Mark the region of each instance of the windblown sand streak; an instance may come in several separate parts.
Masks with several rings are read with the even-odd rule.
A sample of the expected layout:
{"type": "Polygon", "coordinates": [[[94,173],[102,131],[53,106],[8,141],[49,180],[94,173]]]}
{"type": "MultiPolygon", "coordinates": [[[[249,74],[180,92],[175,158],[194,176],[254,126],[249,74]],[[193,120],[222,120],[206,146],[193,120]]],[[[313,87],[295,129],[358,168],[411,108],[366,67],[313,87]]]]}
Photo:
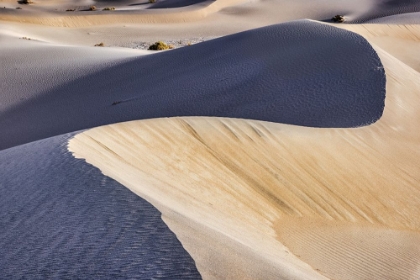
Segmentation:
{"type": "Polygon", "coordinates": [[[361,278],[418,279],[419,275],[420,251],[418,246],[420,223],[420,171],[417,162],[420,155],[419,108],[420,77],[418,73],[376,46],[387,73],[387,99],[383,116],[375,125],[351,129],[317,129],[237,119],[179,118],[129,122],[92,129],[76,136],[68,145],[77,157],[82,157],[156,206],[162,213],[164,219],[194,258],[202,275],[210,278],[219,274],[239,278],[243,276],[269,278],[298,276],[305,278],[321,276],[293,257],[282,244],[287,246],[302,259],[327,277],[347,279],[361,278]],[[230,257],[244,250],[244,246],[252,251],[242,259],[258,259],[251,268],[257,274],[250,274],[241,262],[230,257]],[[211,248],[218,245],[230,246],[231,252],[219,255],[211,248]],[[277,269],[278,274],[260,269],[269,264],[277,269]],[[216,232],[225,238],[221,244],[218,238],[205,232],[216,232]],[[222,259],[228,266],[223,267],[214,259],[222,259]],[[318,251],[329,246],[323,254],[318,251]],[[404,261],[404,254],[411,260],[404,261]]]}

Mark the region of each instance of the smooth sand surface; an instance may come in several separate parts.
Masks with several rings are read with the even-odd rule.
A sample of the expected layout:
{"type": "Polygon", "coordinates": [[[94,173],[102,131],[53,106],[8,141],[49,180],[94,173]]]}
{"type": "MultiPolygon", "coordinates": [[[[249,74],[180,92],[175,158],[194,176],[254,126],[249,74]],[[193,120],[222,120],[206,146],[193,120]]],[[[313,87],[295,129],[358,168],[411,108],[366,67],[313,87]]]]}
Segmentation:
{"type": "Polygon", "coordinates": [[[77,157],[82,157],[150,202],[162,212],[164,219],[196,261],[198,269],[204,277],[218,278],[222,275],[238,278],[248,275],[252,278],[307,278],[325,276],[332,279],[416,279],[420,277],[419,219],[420,191],[418,187],[420,171],[418,166],[420,133],[418,129],[420,78],[419,73],[383,50],[376,47],[387,73],[387,96],[384,114],[378,122],[368,127],[349,129],[319,129],[243,120],[198,118],[180,118],[130,122],[96,128],[77,135],[68,144],[77,157]],[[221,255],[215,243],[230,250],[221,255]],[[309,264],[311,268],[297,261],[296,257],[309,264]],[[249,266],[247,259],[253,259],[253,267],[249,266]],[[243,257],[239,260],[234,257],[239,254],[243,257]],[[264,268],[275,267],[273,272],[264,268]]]}
{"type": "Polygon", "coordinates": [[[40,60],[14,59],[12,47],[2,55],[7,66],[4,70],[5,83],[0,86],[6,94],[0,115],[0,130],[4,132],[0,142],[0,149],[72,131],[129,120],[179,116],[209,116],[243,118],[317,127],[353,127],[367,125],[379,119],[383,112],[385,93],[385,78],[380,60],[368,42],[357,34],[317,22],[304,20],[270,26],[226,36],[191,46],[137,58],[122,58],[132,54],[118,50],[98,68],[96,59],[112,53],[112,49],[102,51],[85,60],[72,59],[74,55],[97,48],[70,47],[50,50],[44,45],[25,40],[28,55],[32,54],[40,60]],[[63,65],[58,73],[56,60],[42,60],[53,55],[62,56],[63,65]],[[25,63],[28,67],[15,67],[16,60],[25,63]],[[44,76],[32,76],[40,71],[44,76]],[[261,53],[261,42],[266,44],[261,53]]]}

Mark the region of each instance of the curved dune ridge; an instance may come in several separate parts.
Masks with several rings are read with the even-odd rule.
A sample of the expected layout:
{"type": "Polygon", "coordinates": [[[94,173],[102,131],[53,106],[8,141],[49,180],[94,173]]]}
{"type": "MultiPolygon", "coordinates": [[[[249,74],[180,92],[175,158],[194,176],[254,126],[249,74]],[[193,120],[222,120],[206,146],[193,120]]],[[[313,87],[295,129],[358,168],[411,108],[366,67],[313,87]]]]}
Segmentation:
{"type": "Polygon", "coordinates": [[[154,3],[144,0],[35,0],[31,5],[12,0],[0,0],[0,228],[0,278],[79,279],[379,279],[420,279],[420,167],[418,163],[420,154],[420,55],[419,0],[158,0],[154,3]],[[176,49],[159,52],[146,50],[149,45],[161,39],[176,49]],[[345,23],[333,23],[331,19],[336,14],[344,16],[345,23]]]}
{"type": "Polygon", "coordinates": [[[398,0],[381,0],[383,1],[378,1],[374,8],[365,15],[361,16],[356,22],[367,22],[394,15],[398,15],[411,13],[420,11],[420,5],[419,1],[415,0],[406,0],[402,1],[398,0]]]}
{"type": "Polygon", "coordinates": [[[176,279],[196,279],[200,278],[194,262],[174,235],[161,219],[161,215],[153,206],[110,178],[103,175],[98,169],[75,158],[67,151],[67,143],[74,133],[41,140],[0,151],[0,245],[2,253],[0,260],[0,279],[7,279],[176,279]]]}
{"type": "Polygon", "coordinates": [[[37,24],[50,26],[69,27],[81,27],[97,25],[104,25],[126,23],[166,23],[189,22],[203,19],[209,15],[227,7],[243,2],[243,0],[233,0],[199,1],[194,4],[187,0],[179,1],[177,8],[167,9],[165,3],[161,2],[152,5],[148,5],[148,1],[131,1],[132,3],[125,2],[126,6],[121,10],[121,4],[115,1],[110,1],[106,3],[91,1],[83,1],[82,6],[68,3],[59,5],[61,12],[57,12],[58,8],[53,5],[47,5],[47,9],[37,8],[36,3],[30,6],[24,4],[24,11],[17,11],[12,7],[4,11],[0,11],[0,21],[22,22],[32,24],[37,24]],[[117,10],[110,12],[102,12],[102,8],[116,6],[117,10]],[[89,7],[98,4],[98,11],[89,11],[89,7]],[[65,9],[78,9],[74,12],[68,13],[65,9]],[[145,4],[150,9],[143,9],[145,4]],[[153,5],[158,6],[153,10],[153,5]]]}
{"type": "Polygon", "coordinates": [[[420,30],[419,25],[405,24],[401,25],[391,24],[392,25],[384,24],[369,24],[359,25],[353,24],[355,25],[340,25],[341,28],[358,33],[364,37],[370,42],[378,46],[418,72],[420,72],[420,56],[417,55],[420,48],[420,30]]]}
{"type": "MultiPolygon", "coordinates": [[[[22,96],[25,91],[13,85],[21,83],[21,77],[12,72],[4,73],[9,77],[3,85],[18,103],[7,107],[0,114],[0,130],[4,133],[0,141],[0,149],[76,130],[128,120],[178,116],[208,116],[245,118],[316,127],[351,127],[367,125],[379,119],[383,112],[385,93],[385,76],[379,59],[369,43],[363,37],[351,32],[311,21],[295,21],[234,34],[195,45],[149,56],[132,59],[101,70],[88,72],[80,78],[66,82],[61,78],[52,81],[57,85],[46,89],[41,86],[39,94],[30,82],[28,90],[34,96],[22,96]],[[16,97],[25,97],[21,101],[16,97]]],[[[41,66],[33,65],[24,74],[31,75],[41,66]]]]}
{"type": "Polygon", "coordinates": [[[420,155],[419,108],[420,74],[380,48],[375,47],[384,65],[387,78],[387,94],[385,110],[381,119],[371,126],[349,129],[317,129],[238,119],[178,118],[130,122],[95,128],[77,135],[68,144],[75,156],[83,158],[151,203],[162,212],[164,220],[177,236],[196,262],[201,275],[210,278],[231,277],[303,279],[328,277],[334,279],[418,279],[420,275],[420,219],[420,188],[420,171],[417,162],[420,155]]]}
{"type": "MultiPolygon", "coordinates": [[[[271,0],[269,4],[270,8],[266,10],[262,6],[266,6],[260,1],[232,0],[202,0],[198,1],[184,0],[161,0],[151,4],[147,0],[137,1],[130,0],[124,1],[79,1],[75,2],[65,1],[36,1],[31,5],[20,5],[14,1],[1,1],[5,8],[0,10],[0,21],[20,22],[50,26],[71,27],[81,27],[116,24],[175,23],[202,21],[211,16],[222,17],[228,22],[231,18],[228,14],[233,12],[245,15],[246,11],[257,13],[262,10],[271,20],[264,25],[305,18],[317,20],[330,20],[334,14],[345,14],[347,22],[367,22],[385,17],[416,12],[420,11],[420,4],[415,0],[371,0],[337,1],[332,0],[322,1],[302,0],[298,2],[287,0],[271,0]],[[103,7],[116,7],[115,11],[102,11],[103,7]],[[91,5],[97,6],[97,11],[88,11],[91,5]],[[22,8],[22,10],[16,10],[16,6],[22,8]],[[75,9],[71,12],[65,12],[69,9],[75,9]]],[[[266,21],[267,17],[262,20],[266,21]]]]}

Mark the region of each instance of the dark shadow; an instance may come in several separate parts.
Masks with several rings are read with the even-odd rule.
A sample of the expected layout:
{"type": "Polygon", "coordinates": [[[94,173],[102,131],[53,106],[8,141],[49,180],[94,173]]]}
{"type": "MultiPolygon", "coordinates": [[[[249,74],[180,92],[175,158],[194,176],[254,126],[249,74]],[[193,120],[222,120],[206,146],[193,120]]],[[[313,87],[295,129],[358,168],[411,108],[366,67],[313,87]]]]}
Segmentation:
{"type": "Polygon", "coordinates": [[[207,4],[210,4],[215,1],[203,0],[156,0],[156,2],[150,7],[147,9],[162,9],[175,8],[179,8],[193,5],[206,2],[210,2],[207,4]]]}
{"type": "Polygon", "coordinates": [[[136,6],[145,5],[149,5],[151,4],[147,1],[148,2],[138,3],[134,3],[127,6],[136,6]]]}

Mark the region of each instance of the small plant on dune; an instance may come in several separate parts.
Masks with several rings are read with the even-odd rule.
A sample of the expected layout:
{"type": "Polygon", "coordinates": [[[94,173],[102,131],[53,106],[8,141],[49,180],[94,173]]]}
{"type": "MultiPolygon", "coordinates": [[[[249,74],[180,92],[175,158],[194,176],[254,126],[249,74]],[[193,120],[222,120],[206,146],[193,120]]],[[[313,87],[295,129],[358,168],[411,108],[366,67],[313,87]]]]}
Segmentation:
{"type": "Polygon", "coordinates": [[[103,8],[103,11],[114,11],[115,9],[115,7],[107,7],[103,8]]]}
{"type": "Polygon", "coordinates": [[[157,1],[155,0],[149,0],[149,3],[155,3],[157,1]]]}
{"type": "Polygon", "coordinates": [[[105,46],[103,42],[96,44],[93,46],[98,47],[104,47],[105,46]]]}
{"type": "Polygon", "coordinates": [[[159,41],[149,46],[148,50],[162,50],[173,49],[174,47],[173,45],[169,45],[161,41],[159,41]]]}
{"type": "Polygon", "coordinates": [[[75,11],[75,9],[67,9],[66,12],[71,12],[75,11]]]}
{"type": "Polygon", "coordinates": [[[333,22],[342,23],[345,21],[344,16],[340,15],[337,15],[333,17],[332,20],[333,22]]]}
{"type": "Polygon", "coordinates": [[[27,40],[31,40],[31,38],[27,37],[21,37],[21,39],[27,40]]]}
{"type": "Polygon", "coordinates": [[[23,9],[20,7],[16,7],[16,9],[23,9]]]}
{"type": "Polygon", "coordinates": [[[31,0],[21,0],[20,3],[23,4],[32,4],[35,3],[31,0]]]}
{"type": "Polygon", "coordinates": [[[93,6],[93,5],[89,7],[89,11],[96,11],[96,6],[93,6]]]}

